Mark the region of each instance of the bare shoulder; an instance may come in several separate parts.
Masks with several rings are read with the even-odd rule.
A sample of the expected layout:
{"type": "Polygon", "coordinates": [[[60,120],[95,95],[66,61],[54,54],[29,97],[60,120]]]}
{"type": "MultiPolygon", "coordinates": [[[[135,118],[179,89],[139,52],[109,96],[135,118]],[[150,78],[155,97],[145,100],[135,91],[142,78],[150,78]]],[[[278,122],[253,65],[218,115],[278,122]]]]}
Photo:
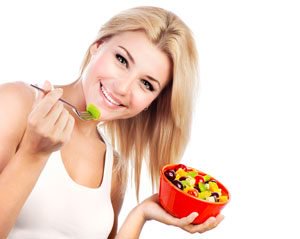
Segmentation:
{"type": "Polygon", "coordinates": [[[23,82],[11,82],[13,83],[8,83],[0,85],[0,108],[4,117],[1,117],[0,125],[4,126],[8,124],[8,126],[17,122],[24,121],[27,117],[32,107],[33,103],[35,99],[35,93],[34,89],[30,87],[30,86],[23,82]]]}
{"type": "Polygon", "coordinates": [[[12,82],[1,84],[0,85],[0,93],[1,91],[0,97],[9,97],[13,99],[14,96],[17,99],[21,97],[26,97],[28,101],[29,100],[31,99],[34,100],[34,89],[24,82],[18,81],[14,82],[12,82]]]}
{"type": "Polygon", "coordinates": [[[14,154],[19,143],[22,137],[26,127],[28,114],[30,113],[35,97],[35,92],[30,86],[25,83],[21,82],[14,82],[10,83],[0,84],[0,107],[1,111],[0,124],[0,146],[1,144],[0,153],[0,173],[6,164],[8,159],[14,154]]]}
{"type": "Polygon", "coordinates": [[[0,85],[0,108],[4,117],[0,118],[1,121],[0,126],[15,122],[24,120],[27,115],[30,111],[32,107],[35,97],[35,91],[30,86],[23,82],[13,82],[0,85]]]}

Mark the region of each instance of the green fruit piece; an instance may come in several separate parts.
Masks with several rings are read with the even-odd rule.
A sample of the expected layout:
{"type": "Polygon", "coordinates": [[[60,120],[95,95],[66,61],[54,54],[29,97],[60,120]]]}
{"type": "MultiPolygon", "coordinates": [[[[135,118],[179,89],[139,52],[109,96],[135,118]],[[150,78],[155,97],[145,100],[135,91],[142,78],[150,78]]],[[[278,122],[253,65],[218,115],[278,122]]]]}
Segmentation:
{"type": "Polygon", "coordinates": [[[193,178],[199,174],[195,171],[190,171],[186,173],[188,174],[187,175],[193,178]]]}
{"type": "Polygon", "coordinates": [[[203,192],[207,190],[204,183],[200,182],[198,184],[200,191],[201,192],[203,192]]]}
{"type": "Polygon", "coordinates": [[[211,193],[208,191],[203,191],[205,192],[201,192],[198,194],[198,198],[206,200],[209,196],[210,198],[211,193]]]}
{"type": "Polygon", "coordinates": [[[204,175],[203,177],[205,182],[208,182],[210,179],[211,178],[210,175],[204,175]]]}
{"type": "Polygon", "coordinates": [[[87,105],[86,110],[87,111],[92,115],[93,119],[97,120],[98,119],[100,118],[101,114],[100,109],[99,109],[93,104],[91,103],[87,105]]]}
{"type": "Polygon", "coordinates": [[[182,184],[184,188],[190,187],[189,181],[188,183],[186,180],[183,180],[179,182],[183,183],[182,184]]]}
{"type": "Polygon", "coordinates": [[[194,188],[195,183],[195,179],[191,177],[187,177],[189,178],[186,178],[186,180],[192,188],[193,186],[194,188]]]}

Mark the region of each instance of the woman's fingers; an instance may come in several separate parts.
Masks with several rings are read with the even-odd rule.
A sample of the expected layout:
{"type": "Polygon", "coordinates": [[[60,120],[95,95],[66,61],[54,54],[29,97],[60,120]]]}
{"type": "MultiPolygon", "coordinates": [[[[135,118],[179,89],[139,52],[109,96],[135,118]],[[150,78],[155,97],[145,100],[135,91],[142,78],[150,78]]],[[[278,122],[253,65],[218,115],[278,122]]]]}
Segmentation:
{"type": "Polygon", "coordinates": [[[71,115],[69,115],[68,120],[63,132],[64,132],[65,137],[65,141],[68,141],[70,138],[72,134],[74,126],[75,120],[73,116],[71,115]]]}
{"type": "Polygon", "coordinates": [[[63,91],[62,89],[55,89],[45,95],[37,104],[33,112],[36,118],[43,118],[47,116],[53,107],[57,102],[62,95],[63,91]]]}
{"type": "Polygon", "coordinates": [[[73,129],[74,123],[74,119],[72,115],[71,116],[68,110],[64,108],[64,104],[58,100],[45,117],[43,121],[44,121],[46,126],[51,127],[53,130],[53,137],[57,139],[60,139],[61,143],[65,143],[70,137],[73,129]]]}
{"type": "Polygon", "coordinates": [[[62,134],[62,137],[67,141],[70,137],[73,129],[74,123],[75,121],[73,116],[65,109],[64,109],[55,124],[55,134],[62,134]]]}
{"type": "Polygon", "coordinates": [[[51,126],[51,127],[55,126],[61,117],[61,116],[66,114],[66,109],[64,107],[63,103],[59,101],[57,101],[52,107],[45,117],[44,118],[43,120],[45,124],[51,126]]]}
{"type": "Polygon", "coordinates": [[[224,218],[224,215],[220,214],[216,217],[216,223],[215,227],[219,225],[224,218]]]}
{"type": "Polygon", "coordinates": [[[216,227],[217,225],[217,221],[215,217],[211,217],[209,218],[204,222],[202,227],[201,228],[201,232],[206,232],[204,231],[210,230],[216,227]]]}
{"type": "Polygon", "coordinates": [[[57,120],[53,123],[55,123],[55,128],[56,132],[62,132],[66,126],[68,122],[70,113],[65,109],[64,108],[63,104],[62,106],[62,110],[60,114],[60,115],[57,116],[57,120]]]}
{"type": "Polygon", "coordinates": [[[189,232],[192,233],[203,233],[214,228],[218,226],[221,221],[223,220],[224,216],[220,214],[216,217],[211,217],[207,219],[204,223],[196,225],[191,224],[187,225],[184,227],[182,228],[189,232]]]}
{"type": "Polygon", "coordinates": [[[176,226],[184,227],[191,224],[195,219],[198,215],[198,213],[196,212],[194,212],[190,214],[186,217],[178,219],[178,225],[176,226]]]}
{"type": "Polygon", "coordinates": [[[224,216],[220,214],[216,217],[211,217],[207,219],[204,223],[204,227],[205,231],[210,230],[214,228],[219,225],[219,224],[224,218],[224,216]]]}
{"type": "MultiPolygon", "coordinates": [[[[45,81],[42,87],[42,90],[43,88],[46,92],[50,92],[52,89],[53,88],[50,82],[49,81],[45,81]]],[[[47,94],[39,90],[37,90],[38,94],[37,92],[37,101],[39,101],[47,94]]]]}

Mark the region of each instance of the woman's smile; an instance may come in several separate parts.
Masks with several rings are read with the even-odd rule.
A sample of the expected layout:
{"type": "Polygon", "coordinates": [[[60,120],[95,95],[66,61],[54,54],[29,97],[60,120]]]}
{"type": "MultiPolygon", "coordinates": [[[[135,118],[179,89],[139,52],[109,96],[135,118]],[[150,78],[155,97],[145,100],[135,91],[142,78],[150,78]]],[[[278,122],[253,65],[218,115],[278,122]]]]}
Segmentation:
{"type": "Polygon", "coordinates": [[[124,107],[124,105],[119,101],[121,100],[119,100],[107,91],[104,86],[100,83],[100,93],[102,97],[106,103],[110,108],[114,108],[115,109],[120,107],[124,107]]]}

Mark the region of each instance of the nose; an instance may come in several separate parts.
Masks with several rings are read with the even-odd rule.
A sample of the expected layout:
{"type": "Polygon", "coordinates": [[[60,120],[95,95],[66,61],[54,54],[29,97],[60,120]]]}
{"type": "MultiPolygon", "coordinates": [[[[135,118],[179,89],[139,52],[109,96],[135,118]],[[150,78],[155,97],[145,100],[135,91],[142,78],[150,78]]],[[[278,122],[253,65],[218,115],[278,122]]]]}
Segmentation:
{"type": "Polygon", "coordinates": [[[122,96],[123,96],[131,92],[133,85],[133,84],[136,79],[136,77],[132,75],[131,76],[121,77],[116,81],[115,82],[115,89],[116,93],[122,96]]]}

